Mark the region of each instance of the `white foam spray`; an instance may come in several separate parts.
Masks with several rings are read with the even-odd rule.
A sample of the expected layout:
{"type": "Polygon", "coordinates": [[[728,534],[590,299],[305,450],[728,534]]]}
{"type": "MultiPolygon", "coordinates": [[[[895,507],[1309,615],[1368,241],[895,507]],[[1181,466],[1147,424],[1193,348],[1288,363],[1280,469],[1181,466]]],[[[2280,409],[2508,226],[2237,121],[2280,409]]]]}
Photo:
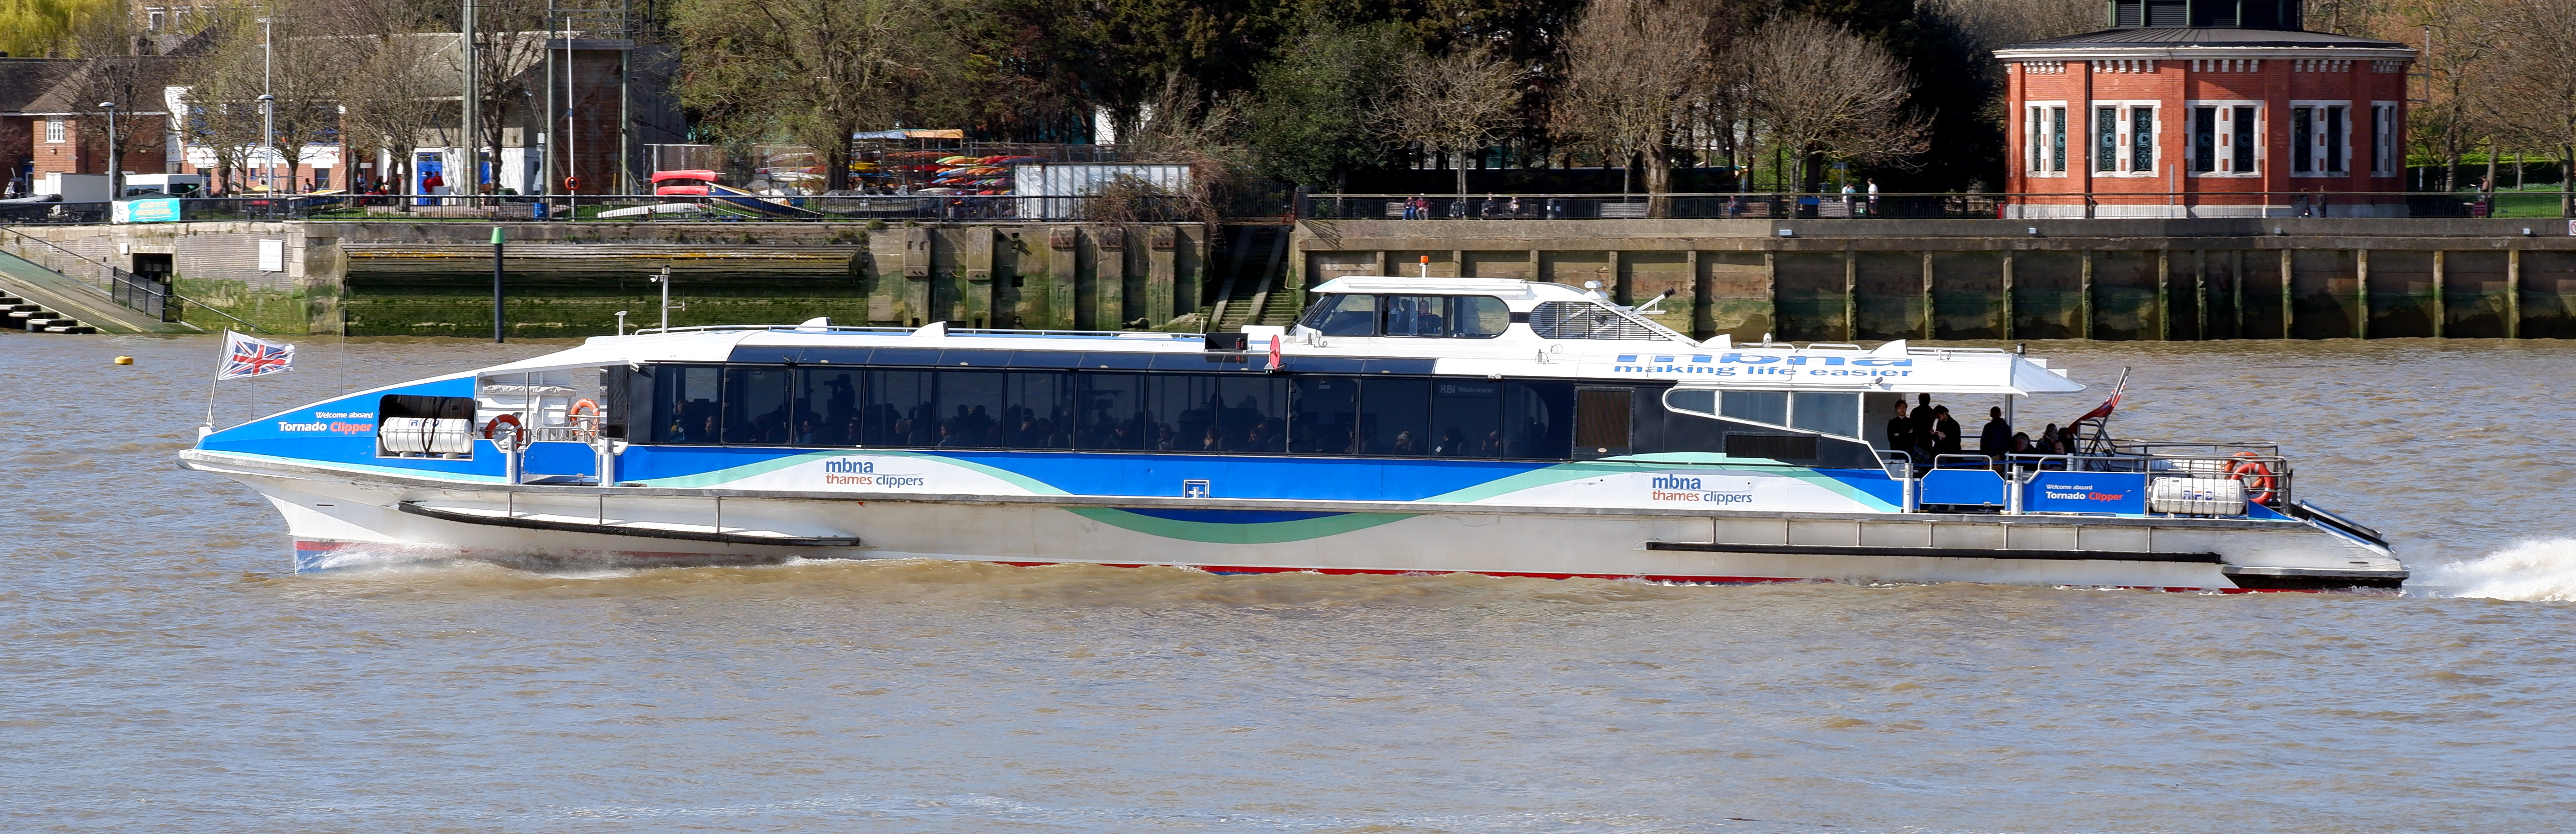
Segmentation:
{"type": "Polygon", "coordinates": [[[2446,597],[2470,597],[2522,601],[2576,601],[2576,539],[2561,538],[2522,541],[2493,553],[2460,561],[2409,565],[2414,575],[2406,582],[2407,596],[2446,597]]]}

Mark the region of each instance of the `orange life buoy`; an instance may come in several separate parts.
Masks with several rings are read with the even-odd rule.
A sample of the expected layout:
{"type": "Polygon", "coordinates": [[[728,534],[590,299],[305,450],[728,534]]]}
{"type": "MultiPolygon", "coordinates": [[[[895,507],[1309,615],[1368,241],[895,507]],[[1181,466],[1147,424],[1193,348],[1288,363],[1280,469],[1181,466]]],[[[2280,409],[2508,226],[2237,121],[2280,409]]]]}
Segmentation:
{"type": "Polygon", "coordinates": [[[2275,496],[2276,475],[2266,463],[2250,452],[2240,452],[2235,456],[2242,459],[2231,465],[2227,475],[2247,484],[2250,502],[2269,505],[2275,496]]]}
{"type": "Polygon", "coordinates": [[[483,438],[496,440],[499,427],[505,424],[511,428],[510,446],[524,449],[529,443],[529,437],[522,424],[515,414],[504,413],[490,420],[483,429],[483,438]]]}
{"type": "Polygon", "coordinates": [[[601,410],[595,401],[585,398],[577,401],[567,410],[566,421],[571,424],[577,435],[584,436],[596,432],[601,410]],[[585,417],[590,419],[586,425],[581,419],[585,417]]]}

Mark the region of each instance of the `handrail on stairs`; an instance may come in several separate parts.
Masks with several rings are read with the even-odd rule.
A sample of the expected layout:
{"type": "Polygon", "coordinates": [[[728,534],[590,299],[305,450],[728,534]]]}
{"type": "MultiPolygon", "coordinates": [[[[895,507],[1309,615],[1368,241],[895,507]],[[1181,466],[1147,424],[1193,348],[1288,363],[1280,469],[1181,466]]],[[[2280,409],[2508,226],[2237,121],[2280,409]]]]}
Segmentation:
{"type": "MultiPolygon", "coordinates": [[[[13,227],[0,225],[0,231],[7,231],[21,238],[45,245],[72,258],[99,267],[113,283],[116,266],[87,257],[46,239],[27,234],[13,227]]],[[[172,291],[166,294],[168,298],[176,298],[186,304],[193,305],[231,320],[261,334],[275,335],[271,332],[223,311],[215,306],[201,302],[172,291]]],[[[112,302],[129,309],[138,309],[116,298],[110,289],[94,285],[86,280],[74,278],[76,284],[100,294],[112,302]]]]}

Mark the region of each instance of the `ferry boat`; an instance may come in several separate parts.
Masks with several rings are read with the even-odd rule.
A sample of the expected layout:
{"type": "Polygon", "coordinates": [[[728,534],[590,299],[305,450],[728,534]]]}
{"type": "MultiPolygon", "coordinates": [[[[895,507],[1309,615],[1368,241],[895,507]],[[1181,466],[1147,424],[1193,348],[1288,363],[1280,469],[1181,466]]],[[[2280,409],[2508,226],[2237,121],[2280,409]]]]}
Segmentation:
{"type": "Polygon", "coordinates": [[[472,555],[697,564],[832,558],[1187,566],[1220,573],[1288,572],[1634,578],[1662,582],[1969,582],[2235,591],[2397,588],[2408,574],[2379,533],[2302,499],[2294,464],[2269,443],[2168,443],[2092,437],[2074,454],[1919,458],[1886,439],[1898,404],[1937,398],[1973,428],[1987,409],[2086,389],[2043,359],[2000,349],[1693,340],[1590,288],[1514,280],[1378,276],[1329,280],[1297,325],[1215,333],[1015,331],[801,325],[648,329],[517,362],[392,385],[205,432],[182,465],[239,480],[272,500],[292,531],[296,570],[327,569],[352,545],[432,546],[472,555]]]}

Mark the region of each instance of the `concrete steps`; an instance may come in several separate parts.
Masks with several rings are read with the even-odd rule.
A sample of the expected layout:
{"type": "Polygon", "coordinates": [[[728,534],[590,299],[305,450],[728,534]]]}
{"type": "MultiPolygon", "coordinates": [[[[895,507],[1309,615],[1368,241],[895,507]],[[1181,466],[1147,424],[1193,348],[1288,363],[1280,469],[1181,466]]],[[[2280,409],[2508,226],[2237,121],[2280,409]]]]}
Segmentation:
{"type": "Polygon", "coordinates": [[[15,295],[0,294],[0,311],[5,311],[5,315],[0,315],[0,327],[36,332],[76,334],[94,334],[98,329],[70,317],[45,309],[43,305],[31,303],[15,295]]]}

